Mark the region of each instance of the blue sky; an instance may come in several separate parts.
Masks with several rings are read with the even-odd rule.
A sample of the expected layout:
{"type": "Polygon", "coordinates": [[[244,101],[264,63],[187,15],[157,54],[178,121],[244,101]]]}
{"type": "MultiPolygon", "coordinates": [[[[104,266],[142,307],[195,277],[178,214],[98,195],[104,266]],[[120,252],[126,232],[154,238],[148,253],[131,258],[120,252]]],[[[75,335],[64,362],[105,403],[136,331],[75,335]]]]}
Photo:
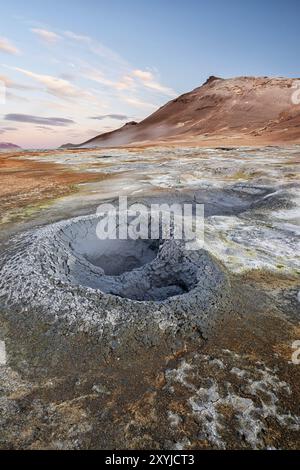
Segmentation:
{"type": "Polygon", "coordinates": [[[299,77],[300,18],[300,0],[273,1],[197,0],[63,0],[57,1],[11,0],[2,2],[0,24],[0,110],[0,140],[13,142],[26,147],[53,147],[69,141],[78,142],[117,127],[129,120],[140,120],[177,95],[201,85],[210,74],[225,77],[251,75],[299,77]],[[3,83],[6,89],[5,104],[3,98],[3,83]]]}

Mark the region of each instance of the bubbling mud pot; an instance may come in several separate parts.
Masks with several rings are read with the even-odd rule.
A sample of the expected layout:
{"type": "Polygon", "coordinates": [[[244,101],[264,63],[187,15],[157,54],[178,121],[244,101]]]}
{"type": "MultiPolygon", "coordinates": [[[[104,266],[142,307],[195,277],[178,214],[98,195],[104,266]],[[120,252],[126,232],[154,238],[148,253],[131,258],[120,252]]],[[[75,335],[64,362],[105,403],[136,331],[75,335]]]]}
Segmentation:
{"type": "Polygon", "coordinates": [[[217,260],[205,250],[187,250],[184,241],[172,240],[101,240],[97,238],[96,229],[99,218],[94,215],[80,217],[53,224],[18,236],[16,240],[7,247],[2,268],[1,286],[1,297],[10,308],[15,307],[22,311],[33,310],[40,310],[57,321],[66,320],[76,328],[96,329],[101,334],[103,330],[114,331],[128,327],[136,321],[145,326],[154,320],[168,325],[175,331],[182,323],[199,328],[203,335],[207,334],[216,320],[218,311],[226,312],[230,303],[230,285],[226,271],[217,260]]]}

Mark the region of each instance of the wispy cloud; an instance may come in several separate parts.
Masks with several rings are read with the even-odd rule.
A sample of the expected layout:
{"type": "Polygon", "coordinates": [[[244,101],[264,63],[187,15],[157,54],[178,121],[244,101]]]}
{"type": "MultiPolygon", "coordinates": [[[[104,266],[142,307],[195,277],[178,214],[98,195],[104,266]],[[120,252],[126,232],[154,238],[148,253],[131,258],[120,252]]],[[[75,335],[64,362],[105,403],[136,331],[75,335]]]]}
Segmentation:
{"type": "Polygon", "coordinates": [[[23,103],[28,103],[30,100],[27,98],[23,96],[17,95],[13,93],[7,91],[6,94],[6,100],[8,100],[23,103]]]}
{"type": "Polygon", "coordinates": [[[78,98],[91,98],[92,94],[74,85],[67,80],[49,75],[38,74],[31,71],[27,70],[17,67],[9,67],[16,71],[17,71],[34,80],[38,83],[44,86],[46,91],[50,94],[63,99],[78,98]]]}
{"type": "Polygon", "coordinates": [[[133,71],[132,74],[137,77],[144,82],[148,82],[152,80],[153,80],[153,75],[152,73],[148,71],[145,71],[137,69],[133,71]]]}
{"type": "Polygon", "coordinates": [[[52,126],[67,126],[75,123],[73,120],[69,119],[62,118],[56,117],[44,117],[26,114],[12,114],[14,113],[5,115],[4,119],[8,121],[12,121],[25,123],[29,123],[45,125],[52,126]]]}
{"type": "Polygon", "coordinates": [[[3,37],[0,37],[0,51],[13,55],[18,55],[21,53],[19,49],[8,39],[3,37]]]}
{"type": "Polygon", "coordinates": [[[174,97],[178,95],[174,90],[161,84],[152,72],[137,69],[133,70],[128,69],[127,73],[122,76],[119,80],[111,80],[106,77],[103,72],[93,67],[84,66],[80,72],[83,77],[114,89],[120,91],[126,90],[137,91],[138,88],[147,88],[166,96],[174,97]]]}
{"type": "Polygon", "coordinates": [[[136,89],[136,84],[134,79],[128,74],[123,76],[120,81],[117,82],[116,87],[119,90],[126,90],[130,89],[132,90],[136,89]]]}
{"type": "Polygon", "coordinates": [[[153,73],[149,71],[145,71],[138,69],[134,70],[133,69],[132,75],[141,81],[144,86],[151,89],[164,94],[171,97],[175,97],[177,94],[174,90],[159,83],[153,73]]]}
{"type": "Polygon", "coordinates": [[[37,87],[29,85],[26,84],[26,85],[15,81],[5,75],[0,75],[0,81],[4,82],[7,89],[8,88],[20,90],[24,90],[22,91],[29,90],[37,90],[37,87]]]}
{"type": "MultiPolygon", "coordinates": [[[[118,92],[119,91],[128,90],[132,91],[136,90],[136,82],[129,74],[125,75],[121,74],[121,78],[117,79],[111,79],[106,76],[102,71],[92,66],[85,65],[80,68],[80,75],[84,78],[97,83],[118,92]]],[[[117,66],[113,71],[115,74],[120,72],[117,66]]]]}
{"type": "Polygon", "coordinates": [[[106,86],[115,88],[116,86],[116,82],[106,77],[105,76],[102,71],[90,66],[85,66],[80,69],[80,73],[82,77],[106,86]]]}
{"type": "Polygon", "coordinates": [[[0,130],[0,134],[6,134],[4,133],[12,131],[16,131],[19,129],[15,127],[9,127],[5,126],[7,127],[1,127],[0,130]]]}
{"type": "Polygon", "coordinates": [[[104,114],[106,115],[102,115],[94,116],[90,117],[90,119],[97,120],[103,120],[107,118],[115,120],[123,121],[124,120],[130,119],[130,117],[126,115],[120,114],[104,114]]]}
{"type": "Polygon", "coordinates": [[[57,132],[56,130],[50,127],[41,125],[37,125],[36,127],[35,125],[35,129],[36,129],[41,132],[47,131],[48,132],[53,133],[57,132]]]}
{"type": "Polygon", "coordinates": [[[57,34],[56,33],[45,29],[33,28],[30,31],[39,36],[39,38],[49,44],[53,44],[57,42],[61,39],[61,36],[57,34]]]}
{"type": "Polygon", "coordinates": [[[127,62],[117,53],[104,45],[98,41],[94,40],[91,36],[78,34],[72,31],[65,31],[64,36],[72,40],[83,44],[87,46],[91,52],[99,56],[118,63],[125,65],[127,62]]]}
{"type": "Polygon", "coordinates": [[[121,97],[122,100],[131,105],[135,107],[142,108],[146,108],[155,109],[158,107],[155,105],[150,103],[134,97],[129,97],[123,96],[125,97],[121,97]]]}
{"type": "Polygon", "coordinates": [[[178,95],[174,90],[161,84],[152,72],[137,69],[133,70],[128,70],[126,74],[122,75],[120,79],[114,80],[106,77],[102,71],[92,67],[85,66],[80,69],[80,73],[82,77],[100,84],[112,90],[117,93],[116,97],[129,104],[135,107],[144,108],[148,108],[155,109],[157,106],[147,102],[143,98],[145,95],[145,90],[153,91],[157,94],[174,98],[178,95]],[[128,92],[125,96],[123,92],[128,92]]]}

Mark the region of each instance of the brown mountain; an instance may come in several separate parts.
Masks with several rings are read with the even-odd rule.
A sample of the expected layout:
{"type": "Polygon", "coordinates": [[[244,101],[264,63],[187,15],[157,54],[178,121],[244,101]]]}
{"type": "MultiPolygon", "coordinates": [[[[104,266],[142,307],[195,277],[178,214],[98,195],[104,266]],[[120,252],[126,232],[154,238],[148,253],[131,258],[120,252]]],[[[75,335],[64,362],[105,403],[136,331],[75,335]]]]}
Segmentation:
{"type": "Polygon", "coordinates": [[[4,142],[0,142],[0,150],[14,150],[21,149],[21,147],[19,147],[19,146],[12,143],[4,142]]]}
{"type": "Polygon", "coordinates": [[[296,87],[300,88],[300,83],[295,79],[259,77],[242,77],[226,79],[211,76],[203,85],[169,102],[145,119],[139,123],[131,122],[114,131],[99,135],[79,145],[81,147],[105,147],[131,145],[175,144],[222,145],[249,145],[300,142],[300,104],[295,104],[300,102],[296,87]]]}

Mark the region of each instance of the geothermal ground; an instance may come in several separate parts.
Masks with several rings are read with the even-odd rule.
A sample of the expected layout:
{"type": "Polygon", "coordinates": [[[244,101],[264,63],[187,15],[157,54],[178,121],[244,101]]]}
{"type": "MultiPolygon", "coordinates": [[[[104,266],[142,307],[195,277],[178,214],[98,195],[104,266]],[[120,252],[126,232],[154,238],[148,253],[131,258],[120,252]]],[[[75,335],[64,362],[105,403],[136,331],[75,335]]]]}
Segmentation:
{"type": "Polygon", "coordinates": [[[300,346],[299,225],[299,194],[298,169],[300,146],[221,149],[190,148],[105,149],[9,153],[0,155],[2,185],[1,189],[0,368],[0,447],[4,449],[208,449],[247,449],[300,448],[300,354],[296,353],[300,346]],[[175,240],[125,240],[105,242],[96,237],[97,207],[104,202],[116,202],[119,195],[128,197],[129,203],[202,203],[205,209],[204,246],[196,250],[187,250],[185,244],[175,240]]]}

